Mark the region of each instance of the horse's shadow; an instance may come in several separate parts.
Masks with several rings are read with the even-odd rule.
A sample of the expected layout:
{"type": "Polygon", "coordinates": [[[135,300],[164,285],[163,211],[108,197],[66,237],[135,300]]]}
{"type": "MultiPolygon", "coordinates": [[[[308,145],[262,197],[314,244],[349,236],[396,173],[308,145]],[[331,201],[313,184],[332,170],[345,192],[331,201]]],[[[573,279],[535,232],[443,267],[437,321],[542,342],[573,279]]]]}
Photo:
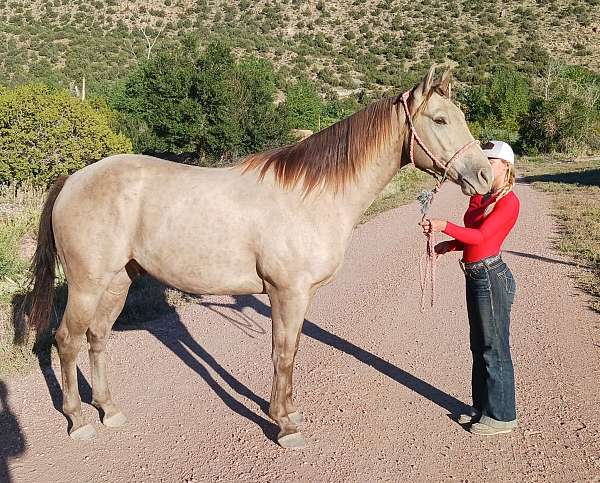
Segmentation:
{"type": "MultiPolygon", "coordinates": [[[[151,308],[153,315],[160,314],[160,321],[144,322],[127,316],[127,306],[124,315],[116,323],[114,329],[118,331],[145,330],[149,332],[191,369],[201,377],[230,409],[258,425],[269,439],[274,440],[278,431],[277,426],[267,418],[268,402],[256,394],[227,370],[200,344],[195,340],[181,320],[174,306],[169,302],[166,288],[157,283],[153,291],[151,308]],[[210,374],[209,367],[238,395],[251,401],[259,407],[262,415],[248,408],[234,397],[210,374]]],[[[405,371],[376,355],[320,327],[309,320],[305,320],[302,331],[304,335],[349,355],[369,366],[448,411],[449,415],[455,415],[468,408],[463,402],[405,371]]],[[[235,296],[232,303],[213,303],[201,297],[191,296],[194,301],[219,315],[249,337],[264,336],[268,333],[243,310],[250,309],[267,318],[271,318],[271,308],[257,297],[250,296],[235,296]]],[[[51,367],[44,367],[40,364],[55,407],[59,412],[62,404],[62,396],[58,382],[51,367]]],[[[79,388],[84,402],[91,402],[91,388],[83,376],[79,371],[79,388]]]]}
{"type": "MultiPolygon", "coordinates": [[[[239,395],[257,404],[265,415],[268,410],[268,402],[256,394],[221,366],[193,337],[182,322],[174,307],[168,302],[166,296],[162,298],[166,307],[159,327],[155,322],[140,324],[118,324],[115,330],[147,330],[166,346],[188,366],[204,379],[229,408],[259,425],[271,439],[276,433],[277,426],[251,411],[230,395],[208,372],[205,365],[211,368],[239,395]]],[[[302,329],[304,335],[349,355],[369,366],[448,411],[450,417],[468,409],[466,404],[376,355],[320,327],[310,320],[305,320],[302,329]]],[[[250,309],[267,318],[271,318],[271,308],[254,295],[234,296],[232,303],[214,303],[200,297],[195,297],[197,303],[216,313],[247,336],[264,335],[268,332],[249,316],[244,309],[250,309]]]]}
{"type": "MultiPolygon", "coordinates": [[[[455,415],[468,409],[467,405],[454,397],[440,390],[428,383],[405,371],[376,355],[342,338],[310,321],[305,319],[302,330],[302,334],[351,356],[427,399],[448,411],[450,415],[455,415]]],[[[255,296],[236,296],[232,304],[202,304],[214,310],[215,307],[226,307],[242,313],[243,308],[249,308],[266,317],[271,318],[271,308],[255,296]]]]}

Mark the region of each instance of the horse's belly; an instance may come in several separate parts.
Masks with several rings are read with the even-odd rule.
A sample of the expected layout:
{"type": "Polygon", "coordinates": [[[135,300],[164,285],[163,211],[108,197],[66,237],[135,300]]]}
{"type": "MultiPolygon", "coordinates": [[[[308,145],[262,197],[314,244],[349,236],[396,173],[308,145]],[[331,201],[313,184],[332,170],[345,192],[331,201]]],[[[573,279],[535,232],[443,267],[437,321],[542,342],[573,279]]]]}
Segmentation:
{"type": "Polygon", "coordinates": [[[173,238],[168,244],[160,243],[152,243],[138,249],[134,253],[136,261],[149,273],[156,278],[167,284],[187,292],[199,294],[250,294],[263,292],[263,282],[256,270],[256,260],[252,252],[241,247],[224,245],[210,247],[192,244],[189,239],[179,239],[173,238]]]}

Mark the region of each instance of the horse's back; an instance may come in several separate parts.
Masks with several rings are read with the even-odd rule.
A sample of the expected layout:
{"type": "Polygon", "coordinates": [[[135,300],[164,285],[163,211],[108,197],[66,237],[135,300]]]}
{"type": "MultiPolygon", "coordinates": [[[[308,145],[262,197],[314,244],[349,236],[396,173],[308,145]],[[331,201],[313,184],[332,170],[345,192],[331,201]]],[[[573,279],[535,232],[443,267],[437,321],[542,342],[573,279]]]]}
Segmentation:
{"type": "Polygon", "coordinates": [[[145,155],[116,155],[102,160],[79,171],[70,177],[57,203],[55,214],[59,243],[73,245],[97,252],[95,265],[108,264],[113,269],[133,258],[153,276],[181,289],[198,293],[255,293],[263,290],[262,277],[280,273],[282,277],[288,277],[290,272],[315,271],[315,279],[322,279],[342,261],[345,240],[327,233],[318,226],[319,217],[299,193],[283,190],[268,177],[260,182],[256,172],[245,173],[239,168],[202,168],[180,164],[145,155]]]}

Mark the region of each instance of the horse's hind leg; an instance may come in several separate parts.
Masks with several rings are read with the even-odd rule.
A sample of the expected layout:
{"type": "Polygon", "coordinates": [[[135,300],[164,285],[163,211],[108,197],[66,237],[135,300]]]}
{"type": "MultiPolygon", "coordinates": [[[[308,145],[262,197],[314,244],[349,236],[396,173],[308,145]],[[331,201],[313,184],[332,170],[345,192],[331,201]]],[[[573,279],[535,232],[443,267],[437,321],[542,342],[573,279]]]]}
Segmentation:
{"type": "MultiPolygon", "coordinates": [[[[289,372],[287,385],[286,396],[286,411],[291,422],[297,425],[301,425],[304,421],[304,415],[299,411],[297,409],[293,402],[293,377],[294,363],[289,372]]],[[[298,350],[301,331],[300,329],[297,336],[294,353],[294,361],[298,350]]]]}
{"type": "Polygon", "coordinates": [[[123,413],[113,403],[108,383],[106,363],[106,346],[113,325],[124,306],[131,280],[126,270],[122,269],[113,279],[103,294],[98,305],[94,319],[86,333],[89,346],[89,352],[91,372],[93,404],[103,412],[102,423],[109,427],[117,427],[123,425],[127,419],[123,413]]]}
{"type": "Polygon", "coordinates": [[[287,448],[300,448],[305,446],[305,441],[297,427],[299,413],[296,412],[291,400],[292,392],[292,375],[294,360],[298,345],[298,340],[310,298],[309,291],[301,289],[277,289],[270,286],[268,292],[271,300],[273,324],[273,353],[274,375],[269,414],[276,421],[280,428],[278,439],[280,445],[287,448]]]}
{"type": "Polygon", "coordinates": [[[69,433],[73,439],[90,439],[96,434],[93,426],[85,423],[81,410],[81,402],[78,387],[76,362],[78,353],[81,347],[82,337],[91,323],[95,313],[102,287],[97,289],[91,288],[85,290],[80,286],[69,286],[67,306],[60,325],[55,336],[61,364],[62,385],[63,393],[63,412],[70,420],[72,424],[69,433]]]}

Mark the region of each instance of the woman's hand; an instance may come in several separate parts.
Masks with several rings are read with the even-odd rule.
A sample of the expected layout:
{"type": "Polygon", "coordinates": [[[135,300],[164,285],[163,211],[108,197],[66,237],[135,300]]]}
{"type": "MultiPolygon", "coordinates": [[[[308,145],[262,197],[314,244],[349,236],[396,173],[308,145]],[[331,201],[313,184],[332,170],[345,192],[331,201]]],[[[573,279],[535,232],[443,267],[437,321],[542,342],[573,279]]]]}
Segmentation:
{"type": "Polygon", "coordinates": [[[437,255],[442,255],[452,251],[452,245],[451,241],[446,240],[438,243],[435,245],[434,250],[437,255]]]}
{"type": "Polygon", "coordinates": [[[424,235],[429,235],[435,232],[440,232],[446,229],[447,224],[447,220],[435,219],[429,219],[425,218],[418,224],[422,227],[424,235]]]}

